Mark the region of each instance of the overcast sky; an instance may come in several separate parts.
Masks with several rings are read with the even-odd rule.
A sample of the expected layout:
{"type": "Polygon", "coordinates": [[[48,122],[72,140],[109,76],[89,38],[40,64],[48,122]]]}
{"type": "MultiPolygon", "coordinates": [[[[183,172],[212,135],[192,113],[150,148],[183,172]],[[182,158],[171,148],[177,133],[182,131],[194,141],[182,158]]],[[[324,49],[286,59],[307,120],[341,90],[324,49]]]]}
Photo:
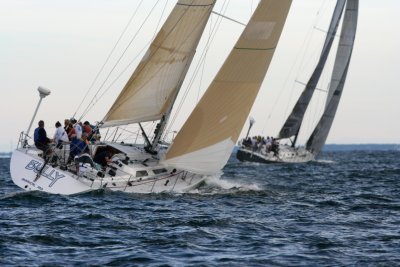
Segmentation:
{"type": "MultiPolygon", "coordinates": [[[[139,0],[0,0],[0,118],[2,122],[0,145],[0,151],[9,151],[18,141],[19,132],[26,130],[39,98],[36,90],[39,85],[49,88],[53,93],[44,100],[34,124],[35,128],[39,118],[45,120],[50,134],[55,122],[72,116],[139,3],[139,0]]],[[[400,0],[360,0],[359,25],[350,68],[341,103],[330,134],[327,143],[400,143],[400,94],[398,77],[400,73],[400,15],[400,0]]],[[[262,88],[250,115],[256,119],[252,134],[274,135],[278,132],[302,88],[295,80],[305,83],[319,52],[317,44],[321,45],[334,2],[330,0],[294,0],[279,46],[262,88]],[[315,47],[307,41],[309,36],[315,41],[315,47]]],[[[101,120],[129,77],[141,56],[140,52],[155,33],[160,16],[165,19],[176,1],[159,0],[158,4],[111,77],[110,82],[122,73],[121,78],[111,85],[107,82],[105,88],[111,87],[105,95],[85,118],[91,121],[101,120]]],[[[181,113],[171,130],[178,130],[201,95],[205,90],[244,27],[228,20],[223,20],[199,75],[191,89],[181,113]]],[[[96,91],[157,0],[146,0],[128,30],[92,92],[96,91]]],[[[215,10],[246,24],[256,5],[257,0],[219,0],[215,10]]],[[[305,138],[315,122],[323,94],[318,93],[313,103],[312,111],[302,130],[305,138]]],[[[214,14],[205,34],[207,38],[217,18],[214,14]]],[[[197,51],[202,51],[204,40],[197,51]]],[[[188,74],[193,75],[194,66],[188,74]]],[[[188,81],[181,90],[186,90],[188,81]]],[[[243,134],[248,129],[245,124],[243,134]]]]}

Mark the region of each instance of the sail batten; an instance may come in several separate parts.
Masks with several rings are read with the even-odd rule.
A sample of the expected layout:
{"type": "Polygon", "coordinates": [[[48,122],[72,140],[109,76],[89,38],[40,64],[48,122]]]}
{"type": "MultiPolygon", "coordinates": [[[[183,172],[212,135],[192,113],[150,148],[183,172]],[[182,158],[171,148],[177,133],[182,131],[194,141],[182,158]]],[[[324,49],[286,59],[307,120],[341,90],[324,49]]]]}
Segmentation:
{"type": "Polygon", "coordinates": [[[316,67],[311,76],[306,86],[295,105],[291,113],[288,117],[281,129],[278,136],[280,139],[285,138],[289,138],[293,136],[297,136],[299,132],[305,113],[310,102],[317,85],[320,78],[332,46],[343,11],[346,0],[338,0],[336,4],[334,12],[332,17],[327,35],[324,44],[320,57],[316,67]]]}
{"type": "Polygon", "coordinates": [[[269,50],[275,50],[276,48],[277,47],[267,48],[250,48],[240,47],[236,47],[233,49],[242,50],[252,50],[256,51],[269,50]]]}
{"type": "Polygon", "coordinates": [[[181,83],[185,76],[188,70],[188,65],[192,62],[194,52],[206,25],[216,0],[179,0],[136,69],[120,94],[106,115],[103,120],[103,127],[115,126],[133,123],[158,120],[162,117],[172,104],[179,90],[181,83]]]}
{"type": "Polygon", "coordinates": [[[168,165],[198,173],[214,173],[220,171],[227,161],[238,138],[259,90],[269,66],[279,40],[292,0],[261,0],[253,15],[230,54],[211,84],[179,132],[167,153],[163,162],[168,165]]]}

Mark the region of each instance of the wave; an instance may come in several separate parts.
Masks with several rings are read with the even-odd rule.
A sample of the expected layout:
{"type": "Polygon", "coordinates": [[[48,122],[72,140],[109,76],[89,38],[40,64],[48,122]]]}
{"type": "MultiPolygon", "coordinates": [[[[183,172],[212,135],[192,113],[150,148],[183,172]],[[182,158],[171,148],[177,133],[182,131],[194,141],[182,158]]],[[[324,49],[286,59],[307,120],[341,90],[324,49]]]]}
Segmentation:
{"type": "Polygon", "coordinates": [[[338,162],[331,160],[316,160],[314,161],[318,163],[329,164],[335,164],[338,162]]]}
{"type": "Polygon", "coordinates": [[[210,176],[212,177],[207,178],[203,187],[198,188],[199,193],[203,193],[202,189],[207,189],[205,192],[207,193],[211,193],[208,191],[212,190],[212,193],[216,194],[221,193],[230,193],[238,191],[242,192],[253,191],[260,191],[264,190],[260,187],[260,185],[253,183],[246,183],[242,181],[240,181],[242,182],[223,179],[219,177],[214,176],[210,176]]]}
{"type": "Polygon", "coordinates": [[[12,198],[28,196],[31,196],[34,191],[18,191],[14,192],[8,193],[0,197],[0,200],[3,200],[12,198]]]}

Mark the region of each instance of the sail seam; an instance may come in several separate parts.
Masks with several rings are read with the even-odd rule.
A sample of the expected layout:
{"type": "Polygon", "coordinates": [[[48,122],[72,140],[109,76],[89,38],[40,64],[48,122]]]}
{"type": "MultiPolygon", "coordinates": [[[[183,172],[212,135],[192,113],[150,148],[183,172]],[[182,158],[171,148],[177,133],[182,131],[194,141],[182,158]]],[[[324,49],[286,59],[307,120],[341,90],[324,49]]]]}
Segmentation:
{"type": "Polygon", "coordinates": [[[263,51],[262,50],[266,51],[271,50],[275,50],[276,48],[277,47],[269,48],[254,48],[238,47],[234,47],[234,49],[241,50],[250,50],[261,51],[259,50],[263,51]]]}
{"type": "Polygon", "coordinates": [[[213,4],[212,2],[212,4],[204,5],[193,5],[187,4],[177,3],[177,5],[181,6],[196,7],[206,7],[214,5],[213,4]]]}

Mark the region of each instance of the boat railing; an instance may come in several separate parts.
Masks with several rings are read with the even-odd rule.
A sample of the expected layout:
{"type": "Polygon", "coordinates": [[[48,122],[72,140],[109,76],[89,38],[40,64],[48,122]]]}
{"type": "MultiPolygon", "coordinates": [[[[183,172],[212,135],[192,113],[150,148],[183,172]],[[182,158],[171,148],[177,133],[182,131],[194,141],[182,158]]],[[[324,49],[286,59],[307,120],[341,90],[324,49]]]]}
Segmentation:
{"type": "Polygon", "coordinates": [[[26,148],[31,146],[28,144],[28,140],[32,140],[32,139],[28,134],[23,131],[22,131],[19,136],[18,144],[17,145],[17,149],[22,148],[26,148]]]}

